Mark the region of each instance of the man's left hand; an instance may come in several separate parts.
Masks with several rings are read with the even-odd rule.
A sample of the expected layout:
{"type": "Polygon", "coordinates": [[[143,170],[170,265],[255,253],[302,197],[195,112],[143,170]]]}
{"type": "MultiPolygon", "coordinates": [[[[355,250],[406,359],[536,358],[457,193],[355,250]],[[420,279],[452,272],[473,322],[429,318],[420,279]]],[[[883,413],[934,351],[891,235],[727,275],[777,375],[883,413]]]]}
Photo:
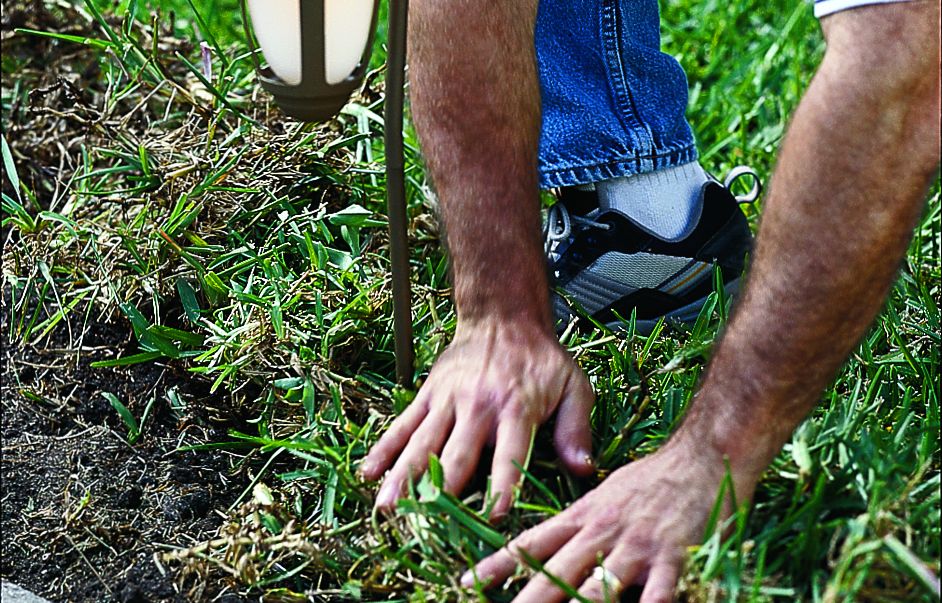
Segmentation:
{"type": "Polygon", "coordinates": [[[592,472],[589,418],[594,396],[584,373],[561,346],[550,328],[541,325],[533,326],[523,322],[459,320],[455,339],[439,358],[415,400],[393,424],[366,457],[359,471],[366,479],[377,479],[391,466],[377,497],[376,507],[386,510],[393,508],[397,499],[406,492],[406,483],[425,472],[430,454],[440,454],[447,492],[458,495],[473,476],[484,447],[489,443],[494,446],[491,492],[495,499],[490,516],[495,521],[509,511],[521,473],[517,465],[524,466],[534,431],[556,411],[555,442],[564,466],[580,476],[592,472]]]}

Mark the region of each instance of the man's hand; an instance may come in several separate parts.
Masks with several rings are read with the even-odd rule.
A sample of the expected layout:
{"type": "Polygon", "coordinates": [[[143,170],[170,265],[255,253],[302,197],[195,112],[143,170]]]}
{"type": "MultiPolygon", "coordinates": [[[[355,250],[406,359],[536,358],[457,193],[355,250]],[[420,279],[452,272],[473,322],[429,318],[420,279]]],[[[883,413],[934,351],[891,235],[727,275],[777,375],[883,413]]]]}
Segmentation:
{"type": "MultiPolygon", "coordinates": [[[[701,542],[725,474],[722,455],[695,450],[696,444],[687,445],[671,443],[660,451],[615,471],[600,485],[558,515],[520,535],[502,550],[483,560],[461,579],[465,586],[474,585],[474,576],[487,586],[499,586],[520,565],[526,565],[519,550],[544,563],[544,570],[567,583],[591,601],[617,601],[619,592],[633,584],[645,583],[641,603],[671,602],[675,584],[682,570],[688,546],[701,542]]],[[[514,601],[547,603],[564,600],[565,595],[543,572],[531,579],[514,601]]],[[[755,481],[737,480],[736,497],[751,496],[755,481]]],[[[730,509],[728,504],[723,517],[728,516],[730,509]]]]}
{"type": "Polygon", "coordinates": [[[586,378],[549,330],[506,321],[460,322],[454,341],[438,360],[417,397],[369,453],[360,470],[364,478],[377,479],[396,460],[377,497],[376,506],[388,510],[403,493],[408,479],[417,477],[427,468],[429,454],[440,454],[447,491],[458,495],[473,474],[485,443],[495,445],[492,469],[492,495],[499,497],[492,511],[492,519],[507,513],[520,473],[513,463],[524,464],[534,431],[559,407],[555,433],[556,448],[566,467],[579,475],[592,470],[589,416],[594,397],[586,378]]]}

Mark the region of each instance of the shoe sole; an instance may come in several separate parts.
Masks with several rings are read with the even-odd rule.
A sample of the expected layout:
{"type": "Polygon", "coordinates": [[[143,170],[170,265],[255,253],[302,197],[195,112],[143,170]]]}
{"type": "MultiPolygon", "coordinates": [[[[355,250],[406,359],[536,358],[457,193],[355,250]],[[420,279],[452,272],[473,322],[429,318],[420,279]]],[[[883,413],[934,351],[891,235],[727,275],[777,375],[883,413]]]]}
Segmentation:
{"type": "MultiPolygon", "coordinates": [[[[665,322],[669,324],[680,324],[687,325],[695,323],[709,295],[708,295],[664,315],[665,322]]],[[[661,318],[637,320],[635,332],[645,336],[651,333],[661,318]]],[[[728,282],[724,288],[727,297],[733,297],[739,292],[740,278],[728,282]]],[[[624,321],[614,321],[605,324],[606,327],[614,331],[623,331],[627,330],[628,323],[624,321]]]]}

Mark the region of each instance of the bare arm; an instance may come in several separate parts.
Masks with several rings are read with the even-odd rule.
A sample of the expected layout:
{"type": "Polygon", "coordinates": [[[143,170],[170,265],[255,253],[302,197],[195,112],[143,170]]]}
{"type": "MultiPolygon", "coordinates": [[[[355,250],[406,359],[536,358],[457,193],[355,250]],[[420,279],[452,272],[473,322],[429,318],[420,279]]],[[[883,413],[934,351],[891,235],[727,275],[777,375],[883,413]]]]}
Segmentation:
{"type": "MultiPolygon", "coordinates": [[[[806,414],[881,307],[924,203],[926,187],[939,162],[939,5],[931,3],[907,3],[860,8],[830,16],[824,22],[828,43],[826,58],[796,113],[780,153],[758,239],[756,254],[744,296],[682,426],[659,452],[620,469],[566,511],[517,537],[507,548],[477,564],[476,578],[495,585],[512,572],[517,563],[515,550],[522,548],[545,563],[546,570],[576,586],[589,598],[599,601],[635,581],[646,583],[641,603],[669,602],[689,544],[700,542],[724,474],[724,457],[729,459],[739,500],[750,498],[760,473],[806,414]],[[588,576],[599,557],[617,581],[602,582],[588,576]]],[[[564,594],[540,574],[528,584],[516,600],[544,603],[562,600],[564,594]]]]}
{"type": "Polygon", "coordinates": [[[498,517],[508,510],[519,473],[513,463],[524,463],[533,430],[559,407],[556,440],[561,457],[571,470],[582,473],[591,470],[588,419],[593,397],[584,375],[559,345],[553,332],[540,234],[536,157],[540,127],[540,101],[534,45],[535,0],[500,2],[484,0],[415,0],[410,7],[410,70],[414,120],[440,201],[451,259],[458,324],[454,341],[439,359],[415,401],[371,451],[360,472],[374,479],[396,461],[377,497],[377,505],[387,509],[403,491],[404,482],[425,470],[429,453],[441,454],[447,490],[458,493],[472,475],[484,444],[495,443],[492,491],[500,494],[493,514],[498,517]]]}
{"type": "Polygon", "coordinates": [[[475,0],[439,1],[430,6],[420,1],[414,2],[410,53],[413,59],[410,75],[415,122],[433,182],[439,195],[451,261],[458,315],[463,320],[511,319],[548,330],[551,326],[545,260],[541,252],[536,155],[540,129],[540,102],[533,37],[536,2],[486,3],[475,0]]]}
{"type": "Polygon", "coordinates": [[[691,411],[675,438],[706,436],[745,473],[761,472],[805,415],[816,405],[818,397],[876,316],[895,277],[924,203],[927,187],[939,164],[939,88],[938,3],[856,8],[822,21],[828,43],[827,55],[795,115],[780,155],[763,216],[753,265],[743,300],[721,343],[691,411]]]}

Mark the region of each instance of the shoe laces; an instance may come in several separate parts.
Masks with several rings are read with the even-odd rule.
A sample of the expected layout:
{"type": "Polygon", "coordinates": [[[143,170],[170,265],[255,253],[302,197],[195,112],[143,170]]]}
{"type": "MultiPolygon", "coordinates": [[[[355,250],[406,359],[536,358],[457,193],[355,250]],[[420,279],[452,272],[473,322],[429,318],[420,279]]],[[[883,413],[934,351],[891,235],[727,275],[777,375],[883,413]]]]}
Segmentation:
{"type": "Polygon", "coordinates": [[[587,228],[595,228],[606,230],[611,228],[610,224],[598,222],[587,216],[572,215],[564,203],[558,202],[548,208],[547,218],[543,228],[544,242],[544,251],[551,262],[555,262],[564,250],[562,245],[571,240],[573,233],[573,224],[577,225],[581,231],[587,228]]]}

